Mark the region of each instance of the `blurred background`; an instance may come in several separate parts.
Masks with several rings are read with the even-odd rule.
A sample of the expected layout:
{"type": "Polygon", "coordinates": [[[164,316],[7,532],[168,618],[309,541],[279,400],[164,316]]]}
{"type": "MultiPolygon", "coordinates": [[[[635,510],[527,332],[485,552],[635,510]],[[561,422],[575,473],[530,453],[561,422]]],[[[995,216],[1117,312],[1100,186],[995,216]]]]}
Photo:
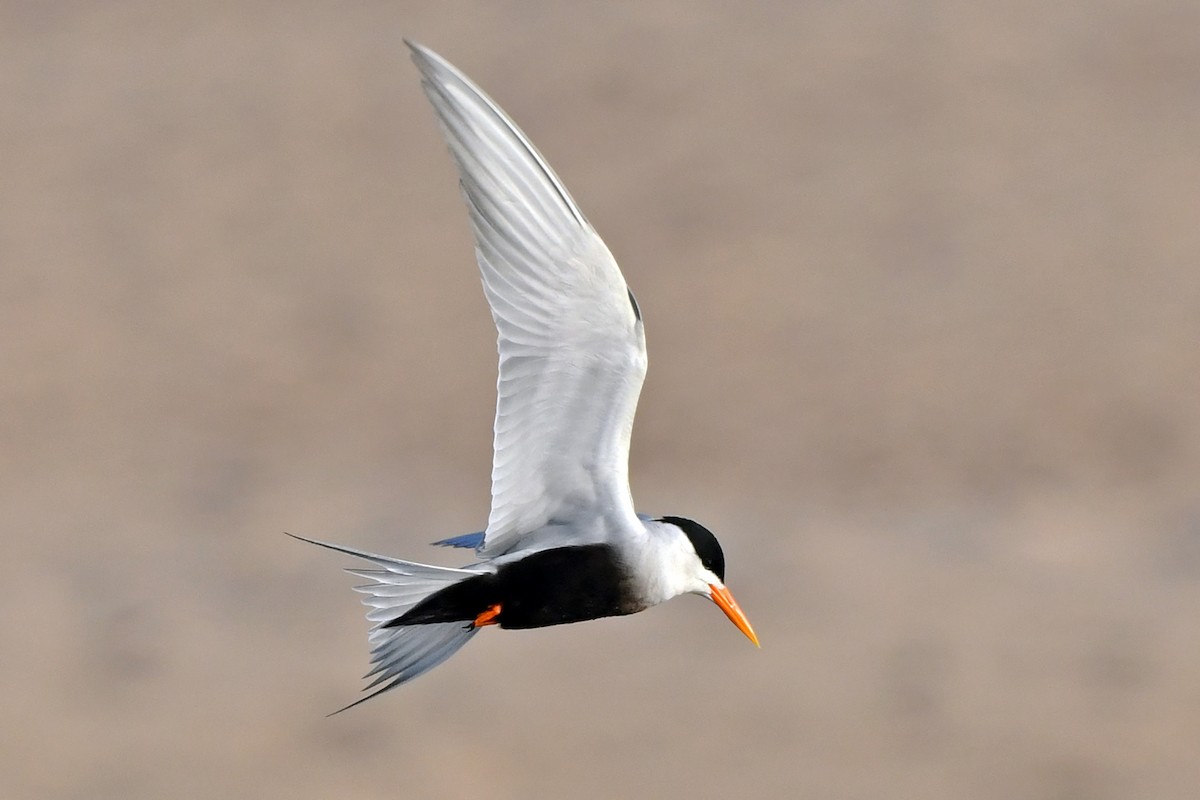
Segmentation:
{"type": "Polygon", "coordinates": [[[0,9],[0,491],[5,531],[0,573],[4,747],[0,751],[3,798],[444,797],[1196,798],[1200,774],[1200,5],[1182,0],[980,3],[790,3],[5,3],[0,9]],[[367,647],[349,559],[285,538],[285,531],[440,564],[462,559],[425,543],[482,526],[487,514],[496,353],[454,173],[400,36],[430,44],[481,83],[536,141],[615,253],[645,312],[652,361],[635,431],[631,476],[640,510],[694,516],[722,536],[733,589],[764,641],[756,652],[713,606],[689,597],[631,618],[531,632],[489,632],[432,674],[340,717],[323,716],[357,697],[367,647]]]}

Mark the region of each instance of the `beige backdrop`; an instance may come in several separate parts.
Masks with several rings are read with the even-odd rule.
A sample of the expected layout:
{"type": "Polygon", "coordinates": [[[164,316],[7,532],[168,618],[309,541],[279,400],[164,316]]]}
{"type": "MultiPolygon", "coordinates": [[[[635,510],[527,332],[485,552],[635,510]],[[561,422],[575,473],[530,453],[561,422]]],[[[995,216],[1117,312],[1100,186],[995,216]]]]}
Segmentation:
{"type": "Polygon", "coordinates": [[[5,3],[0,13],[0,481],[5,551],[0,563],[3,798],[456,798],[766,797],[1051,800],[1197,797],[1200,761],[1200,6],[1189,0],[982,3],[782,3],[5,3]],[[641,510],[695,516],[723,537],[731,585],[764,640],[758,652],[708,603],[689,597],[636,617],[533,632],[488,631],[445,666],[390,695],[332,720],[323,715],[356,697],[366,660],[365,625],[343,558],[284,538],[284,530],[407,557],[456,561],[425,542],[479,527],[486,518],[495,354],[454,175],[400,36],[430,44],[481,82],[538,142],[621,262],[646,315],[652,362],[635,434],[631,476],[641,510]]]}

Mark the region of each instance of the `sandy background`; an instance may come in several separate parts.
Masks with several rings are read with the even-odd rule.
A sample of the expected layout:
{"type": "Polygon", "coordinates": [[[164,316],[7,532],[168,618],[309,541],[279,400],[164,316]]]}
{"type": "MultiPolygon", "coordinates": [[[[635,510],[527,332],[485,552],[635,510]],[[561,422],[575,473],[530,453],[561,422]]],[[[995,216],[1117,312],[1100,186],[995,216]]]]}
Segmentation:
{"type": "Polygon", "coordinates": [[[1,797],[8,798],[528,798],[691,797],[1163,799],[1200,797],[1200,7],[1190,1],[1011,3],[990,11],[966,2],[571,5],[532,3],[4,3],[0,10],[0,475],[4,557],[0,562],[1,797]],[[723,537],[731,585],[765,643],[758,652],[708,603],[688,597],[634,618],[526,633],[489,632],[441,668],[399,691],[333,720],[323,715],[357,696],[367,629],[342,558],[284,538],[285,530],[399,555],[454,562],[425,542],[476,528],[486,519],[494,346],[453,171],[399,36],[431,44],[481,82],[538,142],[621,262],[646,314],[652,364],[635,433],[632,479],[641,510],[694,516],[723,537]]]}

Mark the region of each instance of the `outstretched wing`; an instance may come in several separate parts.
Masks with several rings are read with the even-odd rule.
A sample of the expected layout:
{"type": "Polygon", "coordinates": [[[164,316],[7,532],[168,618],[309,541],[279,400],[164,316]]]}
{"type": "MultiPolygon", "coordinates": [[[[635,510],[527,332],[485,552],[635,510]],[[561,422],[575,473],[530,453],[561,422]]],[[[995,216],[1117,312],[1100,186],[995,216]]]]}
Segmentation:
{"type": "Polygon", "coordinates": [[[507,115],[463,74],[432,51],[410,42],[413,56],[460,173],[486,294],[498,332],[499,370],[490,517],[480,553],[492,557],[513,549],[524,535],[552,521],[569,523],[581,509],[598,507],[634,519],[628,483],[628,449],[634,415],[647,364],[642,321],[634,299],[613,257],[543,158],[507,115]]]}

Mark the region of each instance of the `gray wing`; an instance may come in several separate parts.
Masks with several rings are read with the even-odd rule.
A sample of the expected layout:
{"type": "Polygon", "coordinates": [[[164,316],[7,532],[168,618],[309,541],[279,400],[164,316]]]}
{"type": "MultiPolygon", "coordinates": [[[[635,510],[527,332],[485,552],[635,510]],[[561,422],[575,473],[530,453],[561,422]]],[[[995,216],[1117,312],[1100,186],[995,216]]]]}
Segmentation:
{"type": "Polygon", "coordinates": [[[647,364],[643,327],[635,301],[613,257],[540,154],[502,110],[458,70],[430,50],[408,42],[459,171],[475,239],[477,259],[498,335],[499,369],[492,480],[492,504],[481,555],[496,556],[517,547],[522,536],[550,522],[569,522],[583,509],[605,508],[631,521],[635,520],[628,482],[628,449],[634,415],[647,364]]]}

